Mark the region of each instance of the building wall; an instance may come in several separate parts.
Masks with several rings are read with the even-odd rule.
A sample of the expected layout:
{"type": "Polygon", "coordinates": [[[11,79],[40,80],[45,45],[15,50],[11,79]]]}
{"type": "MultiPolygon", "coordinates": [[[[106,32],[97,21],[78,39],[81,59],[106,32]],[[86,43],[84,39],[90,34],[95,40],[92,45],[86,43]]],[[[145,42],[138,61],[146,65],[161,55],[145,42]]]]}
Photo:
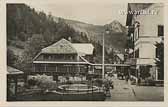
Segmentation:
{"type": "Polygon", "coordinates": [[[34,64],[33,67],[33,72],[37,72],[37,73],[42,72],[46,73],[44,72],[56,72],[64,74],[64,73],[67,74],[76,74],[77,72],[82,73],[87,73],[87,69],[88,69],[86,65],[78,65],[64,64],[44,64],[36,63],[38,64],[34,64]]]}
{"type": "Polygon", "coordinates": [[[139,49],[139,58],[155,58],[156,54],[155,51],[155,47],[156,49],[155,45],[154,45],[150,43],[141,43],[135,47],[135,50],[139,49]]]}
{"type": "MultiPolygon", "coordinates": [[[[139,34],[138,32],[138,28],[135,28],[135,33],[134,31],[135,39],[135,50],[139,49],[139,58],[137,62],[137,64],[143,64],[144,61],[144,64],[150,63],[148,64],[155,64],[154,58],[155,59],[156,57],[156,48],[155,43],[161,41],[161,37],[158,36],[158,25],[163,25],[163,5],[161,4],[153,4],[148,8],[144,10],[153,10],[157,11],[157,14],[155,15],[140,15],[134,16],[134,22],[137,21],[140,23],[139,30],[139,34]]],[[[135,25],[136,27],[136,24],[135,25]]]]}
{"type": "Polygon", "coordinates": [[[76,61],[77,59],[77,54],[41,54],[34,60],[39,61],[76,61]]]}
{"type": "Polygon", "coordinates": [[[163,9],[163,5],[161,4],[156,4],[152,5],[148,8],[144,10],[156,10],[157,12],[157,14],[155,15],[141,15],[135,16],[135,20],[139,22],[140,22],[140,28],[139,33],[140,35],[139,34],[140,37],[144,36],[159,37],[157,36],[158,32],[157,34],[158,30],[158,25],[163,25],[163,20],[164,22],[163,17],[164,17],[163,12],[164,12],[163,9]]]}

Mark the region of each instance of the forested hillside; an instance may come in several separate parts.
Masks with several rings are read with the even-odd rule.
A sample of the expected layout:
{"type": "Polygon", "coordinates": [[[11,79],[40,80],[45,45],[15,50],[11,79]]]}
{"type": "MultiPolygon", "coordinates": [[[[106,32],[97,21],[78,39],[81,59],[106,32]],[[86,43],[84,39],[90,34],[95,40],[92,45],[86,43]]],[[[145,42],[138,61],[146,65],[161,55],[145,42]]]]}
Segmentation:
{"type": "MultiPolygon", "coordinates": [[[[8,4],[7,7],[7,45],[8,49],[7,56],[7,61],[8,65],[13,66],[22,70],[26,71],[30,71],[31,69],[31,65],[33,57],[43,48],[56,42],[62,38],[68,39],[68,37],[72,37],[72,42],[92,42],[98,54],[96,56],[100,57],[101,52],[101,45],[98,43],[93,41],[89,41],[86,34],[85,33],[76,31],[62,20],[60,17],[57,22],[56,22],[51,14],[47,15],[43,12],[36,11],[36,10],[24,4],[8,4]]],[[[99,59],[98,57],[97,62],[102,62],[99,59]]]]}
{"type": "Polygon", "coordinates": [[[24,4],[7,4],[7,48],[8,46],[7,55],[7,64],[15,67],[25,71],[31,71],[32,65],[32,60],[35,56],[41,49],[50,45],[58,41],[62,38],[68,39],[70,36],[72,40],[72,42],[85,43],[91,43],[94,45],[95,49],[95,63],[102,63],[102,33],[106,30],[104,29],[109,29],[110,33],[105,35],[105,63],[112,63],[113,61],[113,57],[116,52],[123,52],[125,47],[126,41],[126,28],[123,26],[117,21],[113,21],[109,24],[103,25],[105,26],[88,24],[86,23],[73,20],[66,19],[60,18],[56,16],[52,16],[51,14],[47,14],[41,11],[37,11],[33,8],[30,8],[28,5],[24,4]]]}

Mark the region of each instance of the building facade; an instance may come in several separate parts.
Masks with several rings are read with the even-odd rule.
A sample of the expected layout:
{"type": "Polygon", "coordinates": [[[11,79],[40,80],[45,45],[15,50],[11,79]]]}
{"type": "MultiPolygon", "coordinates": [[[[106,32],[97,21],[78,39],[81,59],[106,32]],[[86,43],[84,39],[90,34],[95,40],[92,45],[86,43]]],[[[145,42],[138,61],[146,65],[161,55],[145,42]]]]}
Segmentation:
{"type": "Polygon", "coordinates": [[[128,55],[128,59],[133,61],[129,61],[132,62],[135,67],[135,72],[137,73],[133,73],[136,77],[140,77],[145,78],[145,76],[148,77],[148,76],[154,80],[158,80],[163,78],[158,78],[158,69],[156,65],[156,61],[158,60],[157,55],[157,49],[156,44],[162,42],[163,42],[164,31],[163,8],[164,7],[163,4],[157,3],[158,4],[146,3],[131,3],[129,4],[128,5],[128,11],[126,23],[126,26],[128,26],[128,42],[129,40],[128,50],[134,50],[128,55]],[[138,13],[134,14],[136,13],[135,12],[140,12],[138,13]],[[134,12],[134,13],[130,13],[130,12],[134,12]]]}

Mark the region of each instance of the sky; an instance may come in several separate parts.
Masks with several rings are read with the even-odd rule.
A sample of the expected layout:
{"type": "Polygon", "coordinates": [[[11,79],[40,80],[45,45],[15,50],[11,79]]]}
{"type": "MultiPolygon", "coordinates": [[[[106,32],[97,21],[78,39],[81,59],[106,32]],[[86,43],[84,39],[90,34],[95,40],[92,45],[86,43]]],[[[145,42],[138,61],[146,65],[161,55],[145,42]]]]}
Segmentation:
{"type": "Polygon", "coordinates": [[[109,1],[103,2],[88,2],[82,2],[79,0],[80,1],[70,2],[56,2],[38,3],[32,2],[34,3],[28,3],[29,6],[39,11],[43,11],[48,14],[50,12],[53,16],[60,17],[67,19],[76,20],[87,23],[91,24],[100,25],[104,25],[110,23],[114,20],[118,20],[121,24],[125,25],[126,19],[126,15],[123,15],[119,14],[119,11],[122,10],[126,11],[127,9],[127,4],[125,3],[113,3],[109,1]]]}

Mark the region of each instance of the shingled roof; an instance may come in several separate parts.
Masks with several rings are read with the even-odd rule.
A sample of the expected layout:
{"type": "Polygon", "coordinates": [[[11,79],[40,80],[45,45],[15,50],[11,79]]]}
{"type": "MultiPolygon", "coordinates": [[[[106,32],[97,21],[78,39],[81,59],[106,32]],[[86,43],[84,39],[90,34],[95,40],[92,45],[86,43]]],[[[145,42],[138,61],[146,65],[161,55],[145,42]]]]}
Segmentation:
{"type": "Polygon", "coordinates": [[[61,40],[57,42],[54,44],[42,49],[41,53],[54,54],[73,54],[77,53],[77,51],[68,40],[64,39],[61,39],[61,40]]]}
{"type": "Polygon", "coordinates": [[[42,49],[41,52],[36,55],[33,60],[34,60],[41,54],[78,54],[79,56],[92,55],[93,53],[94,48],[92,44],[90,43],[72,43],[65,39],[62,39],[57,42],[47,47],[42,49]]]}
{"type": "Polygon", "coordinates": [[[128,14],[127,13],[126,26],[130,26],[132,22],[133,14],[130,14],[128,11],[135,11],[136,10],[137,11],[145,9],[152,5],[154,3],[128,3],[127,10],[128,14]]]}

